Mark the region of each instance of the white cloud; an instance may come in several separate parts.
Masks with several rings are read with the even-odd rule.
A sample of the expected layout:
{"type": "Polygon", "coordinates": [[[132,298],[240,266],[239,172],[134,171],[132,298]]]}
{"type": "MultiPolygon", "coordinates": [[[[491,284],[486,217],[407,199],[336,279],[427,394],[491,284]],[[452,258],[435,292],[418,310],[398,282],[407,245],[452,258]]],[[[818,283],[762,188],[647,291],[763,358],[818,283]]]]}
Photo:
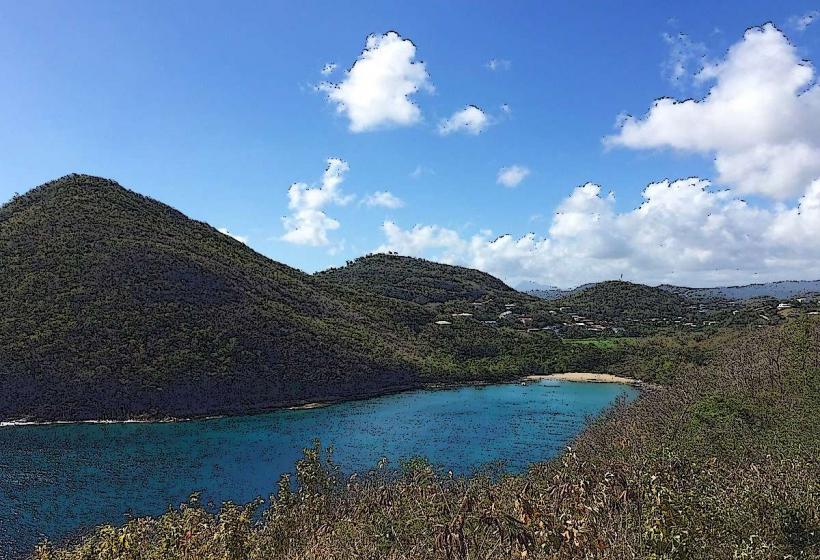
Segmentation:
{"type": "Polygon", "coordinates": [[[464,132],[475,135],[480,133],[489,125],[489,120],[486,114],[479,108],[473,105],[469,105],[463,109],[454,113],[450,118],[442,120],[439,124],[438,130],[441,135],[448,135],[455,132],[464,132]]]}
{"type": "Polygon", "coordinates": [[[312,187],[304,183],[295,183],[288,189],[289,205],[292,214],[281,219],[286,232],[281,239],[296,244],[318,246],[329,245],[328,232],[340,228],[340,222],[326,215],[323,209],[330,204],[345,205],[352,200],[354,196],[345,196],[341,191],[340,186],[349,167],[347,163],[337,158],[329,158],[320,187],[312,187]]]}
{"type": "Polygon", "coordinates": [[[349,120],[349,129],[353,132],[363,132],[391,126],[409,126],[421,121],[421,111],[411,100],[411,96],[421,90],[433,91],[424,62],[413,61],[416,55],[416,45],[392,31],[382,35],[372,35],[367,38],[365,48],[340,83],[321,83],[317,88],[326,93],[329,100],[336,104],[337,112],[345,114],[349,120]]]}
{"type": "Polygon", "coordinates": [[[232,238],[244,244],[248,244],[248,237],[235,234],[231,233],[228,229],[223,227],[224,228],[218,228],[219,232],[232,238]]]}
{"type": "Polygon", "coordinates": [[[707,180],[693,178],[649,184],[643,192],[643,202],[639,207],[623,212],[616,211],[614,194],[602,194],[600,186],[588,184],[576,188],[559,206],[544,237],[530,233],[517,238],[508,234],[493,238],[487,230],[465,238],[454,230],[434,225],[418,225],[405,231],[391,221],[382,225],[386,241],[378,250],[431,258],[445,262],[475,267],[501,277],[513,284],[528,280],[563,286],[620,277],[640,282],[703,285],[732,284],[788,278],[820,278],[820,181],[814,181],[795,207],[762,208],[743,201],[730,191],[713,189],[707,180]]]}
{"type": "Polygon", "coordinates": [[[394,209],[400,208],[404,206],[404,201],[400,198],[387,191],[378,191],[363,199],[362,203],[371,207],[380,207],[394,209]]]}
{"type": "Polygon", "coordinates": [[[793,16],[789,21],[790,25],[800,32],[805,31],[820,15],[820,11],[816,10],[813,10],[801,16],[793,16]]]}
{"type": "Polygon", "coordinates": [[[530,171],[527,167],[519,165],[512,165],[512,166],[501,168],[498,173],[497,178],[497,183],[509,188],[513,188],[519,185],[530,173],[530,171]]]}
{"type": "Polygon", "coordinates": [[[665,32],[662,36],[669,48],[668,56],[662,65],[662,74],[665,79],[677,87],[684,87],[693,81],[694,77],[702,68],[706,54],[706,47],[702,43],[694,42],[684,33],[670,34],[665,32]]]}
{"type": "Polygon", "coordinates": [[[333,63],[326,63],[322,68],[320,71],[321,74],[325,76],[332,74],[336,69],[337,68],[337,64],[333,63]]]}
{"type": "Polygon", "coordinates": [[[668,98],[658,99],[643,118],[625,117],[618,133],[605,139],[605,145],[641,149],[664,148],[714,155],[718,181],[735,187],[738,192],[757,194],[783,199],[799,196],[815,178],[820,177],[820,90],[811,65],[801,60],[794,47],[781,32],[771,24],[748,30],[741,41],[731,47],[724,60],[705,66],[697,79],[715,82],[703,100],[678,101],[668,98]]]}
{"type": "Polygon", "coordinates": [[[456,253],[461,249],[466,247],[466,243],[456,231],[434,225],[417,225],[409,230],[403,230],[392,221],[384,221],[382,228],[386,238],[386,243],[377,249],[377,252],[397,251],[401,254],[420,256],[425,254],[431,249],[440,249],[444,251],[438,258],[444,262],[450,262],[456,257],[450,253],[456,253]]]}
{"type": "Polygon", "coordinates": [[[503,59],[498,59],[492,58],[485,66],[492,71],[501,70],[509,70],[511,66],[511,61],[503,59]]]}
{"type": "Polygon", "coordinates": [[[500,106],[500,110],[505,114],[509,116],[512,112],[511,106],[505,103],[500,106]]]}
{"type": "Polygon", "coordinates": [[[800,200],[797,207],[779,211],[773,220],[769,231],[773,239],[789,250],[787,254],[798,260],[806,246],[817,245],[820,238],[820,180],[815,180],[809,187],[804,195],[800,200]]]}

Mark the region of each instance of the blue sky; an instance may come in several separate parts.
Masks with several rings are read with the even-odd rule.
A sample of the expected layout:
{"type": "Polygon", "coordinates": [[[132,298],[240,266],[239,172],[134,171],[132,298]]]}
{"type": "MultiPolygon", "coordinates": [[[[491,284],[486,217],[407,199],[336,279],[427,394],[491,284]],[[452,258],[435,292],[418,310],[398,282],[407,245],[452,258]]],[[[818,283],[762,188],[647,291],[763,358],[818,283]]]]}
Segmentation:
{"type": "MultiPolygon", "coordinates": [[[[812,61],[820,49],[820,22],[813,24],[813,2],[633,2],[613,11],[609,2],[518,3],[356,2],[340,10],[337,3],[182,3],[41,2],[7,3],[0,10],[0,200],[72,171],[104,176],[244,238],[256,251],[310,272],[380,248],[483,268],[510,281],[568,285],[618,276],[653,283],[665,281],[702,285],[820,276],[817,246],[792,251],[798,240],[814,232],[806,217],[815,170],[809,160],[820,143],[820,123],[788,139],[781,130],[746,131],[744,121],[761,118],[755,110],[723,124],[706,111],[673,119],[677,132],[653,133],[645,119],[655,98],[701,99],[731,73],[694,77],[704,65],[731,66],[727,50],[735,44],[753,49],[788,41],[796,57],[812,61]],[[420,90],[399,101],[398,111],[413,103],[419,113],[405,122],[379,118],[380,109],[349,96],[340,101],[328,95],[348,78],[370,35],[382,47],[390,30],[397,44],[416,46],[412,57],[386,60],[427,74],[420,90]],[[330,188],[303,218],[334,221],[318,238],[312,225],[289,238],[297,212],[288,188],[319,189],[329,158],[344,160],[330,188]],[[749,177],[750,153],[769,154],[806,151],[798,178],[749,177]],[[657,193],[682,203],[680,210],[663,203],[673,217],[642,221],[636,211],[650,182],[698,176],[709,183],[671,183],[657,193]],[[484,120],[442,135],[442,121],[473,104],[484,120]],[[737,133],[721,140],[681,138],[681,130],[713,127],[737,133]],[[378,124],[358,132],[348,109],[357,102],[378,124]],[[675,223],[703,188],[713,195],[700,206],[702,213],[675,223]],[[514,165],[526,171],[516,186],[499,184],[499,171],[514,165]],[[367,205],[373,194],[387,191],[402,206],[367,205]],[[770,42],[744,36],[745,29],[772,21],[777,27],[758,34],[770,42]],[[602,225],[596,230],[555,219],[555,212],[602,225]],[[749,207],[742,218],[732,211],[733,201],[743,199],[749,207]],[[760,237],[743,229],[750,219],[759,219],[760,237]],[[636,116],[632,130],[621,129],[624,113],[636,116]],[[327,62],[338,65],[327,77],[320,72],[327,62]],[[753,146],[738,143],[760,132],[753,146]]],[[[812,122],[817,111],[798,107],[794,122],[812,122]]],[[[796,85],[798,95],[814,88],[813,74],[796,85]]],[[[787,73],[789,61],[782,49],[775,54],[787,73]]],[[[781,100],[787,114],[794,99],[785,92],[781,100]]],[[[743,89],[731,101],[743,108],[743,89]]],[[[749,92],[766,89],[754,81],[749,92]]]]}

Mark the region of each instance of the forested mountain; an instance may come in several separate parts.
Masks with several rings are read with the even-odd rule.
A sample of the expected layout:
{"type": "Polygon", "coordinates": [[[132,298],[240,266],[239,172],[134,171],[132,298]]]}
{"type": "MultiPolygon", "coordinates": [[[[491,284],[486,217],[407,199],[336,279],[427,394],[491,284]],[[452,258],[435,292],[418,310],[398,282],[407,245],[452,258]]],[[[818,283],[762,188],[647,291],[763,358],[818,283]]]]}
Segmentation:
{"type": "Polygon", "coordinates": [[[358,305],[356,296],[318,289],[309,275],[261,256],[235,240],[160,203],[99,178],[74,175],[43,185],[0,208],[0,374],[3,378],[0,417],[27,416],[67,418],[120,417],[144,414],[196,414],[245,410],[333,395],[355,395],[412,384],[417,380],[398,324],[423,323],[428,317],[426,310],[375,301],[369,306],[358,305]]]}
{"type": "Polygon", "coordinates": [[[457,300],[476,301],[503,298],[507,300],[519,300],[527,296],[511,288],[498,279],[486,273],[464,267],[447,265],[416,258],[385,254],[373,254],[358,258],[343,267],[330,269],[316,274],[319,278],[390,297],[423,304],[430,303],[441,303],[457,300]]]}
{"type": "Polygon", "coordinates": [[[591,317],[611,320],[616,319],[648,319],[658,317],[684,316],[691,302],[683,297],[659,288],[621,281],[608,281],[594,284],[578,290],[554,301],[558,305],[570,307],[575,311],[585,314],[591,317]]]}
{"type": "MultiPolygon", "coordinates": [[[[111,181],[83,175],[70,175],[19,196],[0,208],[0,399],[0,418],[73,419],[180,416],[251,411],[309,401],[358,396],[417,386],[428,380],[443,381],[509,376],[557,367],[557,342],[508,329],[493,329],[477,321],[461,321],[443,330],[436,310],[400,298],[388,297],[312,276],[266,258],[237,241],[158,202],[128,190],[111,181]]],[[[473,282],[468,298],[490,293],[517,293],[492,277],[464,269],[464,277],[473,282]]]]}

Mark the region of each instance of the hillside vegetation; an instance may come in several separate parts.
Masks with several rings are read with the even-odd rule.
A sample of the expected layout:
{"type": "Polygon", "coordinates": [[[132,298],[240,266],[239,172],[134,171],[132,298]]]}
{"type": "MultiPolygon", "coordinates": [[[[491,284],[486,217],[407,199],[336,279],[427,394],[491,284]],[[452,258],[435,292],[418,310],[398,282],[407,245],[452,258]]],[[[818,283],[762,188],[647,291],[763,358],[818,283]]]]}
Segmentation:
{"type": "Polygon", "coordinates": [[[465,311],[468,300],[493,296],[502,310],[504,301],[531,300],[484,273],[388,255],[367,258],[378,266],[364,272],[359,265],[315,277],[266,258],[228,236],[165,205],[100,178],[72,174],[19,196],[0,208],[0,383],[0,419],[64,420],[176,416],[248,412],[311,401],[358,397],[435,383],[506,379],[525,374],[565,370],[584,351],[564,347],[552,333],[530,333],[514,320],[492,328],[473,318],[452,319],[450,310],[416,302],[455,298],[451,310],[465,311]],[[395,284],[406,292],[392,293],[386,287],[395,284]]]}
{"type": "Polygon", "coordinates": [[[368,306],[358,306],[356,297],[318,289],[310,276],[259,255],[237,241],[170,208],[103,179],[74,175],[42,186],[0,208],[0,369],[5,393],[0,398],[0,417],[86,418],[157,414],[183,415],[246,410],[324,396],[361,394],[414,383],[417,377],[401,327],[427,320],[426,310],[374,301],[368,306]]]}
{"type": "Polygon", "coordinates": [[[500,280],[488,274],[472,269],[462,267],[445,265],[415,258],[381,254],[372,254],[353,260],[343,267],[330,269],[317,274],[319,278],[390,297],[422,304],[433,303],[443,303],[456,300],[475,301],[498,299],[513,301],[530,298],[510,288],[500,280]]]}
{"type": "Polygon", "coordinates": [[[659,288],[622,281],[608,281],[590,285],[555,301],[558,305],[570,307],[578,312],[583,313],[595,318],[609,319],[613,318],[643,320],[658,317],[674,317],[686,315],[691,302],[683,297],[659,288]]]}
{"type": "Polygon", "coordinates": [[[664,389],[645,392],[636,403],[620,405],[593,424],[558,461],[537,465],[519,476],[457,478],[434,469],[421,458],[404,462],[397,471],[378,466],[371,472],[347,478],[317,442],[296,466],[297,480],[281,479],[276,495],[244,505],[225,503],[218,512],[204,506],[196,497],[160,517],[136,519],[121,527],[103,526],[77,544],[61,547],[43,543],[33,555],[34,560],[156,560],[174,557],[181,560],[435,559],[448,560],[528,558],[550,560],[591,559],[811,559],[820,554],[820,323],[802,318],[774,328],[736,332],[720,352],[701,367],[679,365],[664,389]]]}

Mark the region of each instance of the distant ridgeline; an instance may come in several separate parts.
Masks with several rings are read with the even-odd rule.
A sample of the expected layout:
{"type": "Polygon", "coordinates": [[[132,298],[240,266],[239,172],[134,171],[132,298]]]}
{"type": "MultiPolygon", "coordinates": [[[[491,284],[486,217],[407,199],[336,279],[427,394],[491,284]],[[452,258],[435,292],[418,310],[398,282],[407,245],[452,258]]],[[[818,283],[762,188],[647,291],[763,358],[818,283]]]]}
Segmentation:
{"type": "Polygon", "coordinates": [[[525,374],[589,367],[593,346],[562,343],[562,337],[620,336],[738,324],[777,320],[776,301],[756,301],[752,307],[697,302],[687,294],[621,282],[600,283],[549,302],[514,290],[495,278],[479,271],[393,255],[371,255],[313,276],[264,257],[238,241],[163,204],[123,188],[111,180],[72,174],[16,197],[0,209],[0,419],[94,419],[201,415],[249,412],[313,401],[352,398],[421,386],[430,382],[461,382],[509,379],[525,374]]]}
{"type": "MultiPolygon", "coordinates": [[[[721,300],[730,300],[743,301],[761,298],[770,298],[779,300],[798,299],[815,299],[820,297],[820,279],[811,281],[782,281],[735,286],[731,286],[708,288],[693,288],[663,284],[658,286],[659,289],[676,294],[697,302],[721,300]]],[[[596,284],[586,284],[576,288],[568,289],[562,289],[555,287],[534,287],[530,288],[518,287],[526,293],[547,300],[555,300],[563,298],[595,285],[596,284]]]]}

